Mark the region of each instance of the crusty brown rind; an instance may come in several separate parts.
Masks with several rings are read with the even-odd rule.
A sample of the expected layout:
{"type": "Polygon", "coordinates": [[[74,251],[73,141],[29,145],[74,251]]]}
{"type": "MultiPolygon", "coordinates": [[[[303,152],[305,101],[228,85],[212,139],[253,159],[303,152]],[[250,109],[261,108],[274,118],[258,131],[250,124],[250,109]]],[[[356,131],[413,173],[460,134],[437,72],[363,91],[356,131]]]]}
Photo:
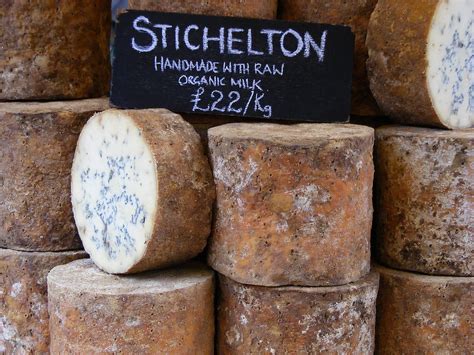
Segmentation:
{"type": "Polygon", "coordinates": [[[109,41],[111,25],[111,7],[110,0],[84,0],[80,1],[60,0],[53,1],[49,0],[19,1],[0,1],[0,100],[43,100],[78,99],[104,96],[108,93],[110,72],[109,53],[109,41]]]}
{"type": "Polygon", "coordinates": [[[362,126],[339,124],[305,124],[291,125],[234,123],[209,129],[209,151],[216,187],[215,219],[208,252],[208,261],[214,269],[238,282],[266,286],[299,285],[309,286],[338,285],[358,280],[369,272],[370,248],[370,233],[372,220],[373,144],[373,129],[362,126]]]}
{"type": "Polygon", "coordinates": [[[427,66],[426,53],[426,44],[432,19],[438,4],[438,0],[379,0],[370,19],[367,36],[367,44],[369,55],[367,62],[367,70],[373,95],[382,111],[396,121],[402,123],[426,126],[446,127],[444,123],[440,121],[432,105],[427,85],[426,70],[427,66]],[[399,23],[403,18],[403,24],[399,23]]]}
{"type": "Polygon", "coordinates": [[[52,354],[95,354],[99,353],[134,354],[213,354],[214,344],[214,284],[212,271],[203,265],[185,265],[178,268],[144,273],[137,275],[118,276],[107,274],[97,269],[91,261],[87,259],[53,269],[48,276],[48,289],[52,354]]]}
{"type": "Polygon", "coordinates": [[[49,354],[49,319],[47,305],[47,274],[55,266],[68,263],[77,259],[84,258],[88,255],[83,251],[59,252],[23,252],[0,248],[0,353],[11,354],[49,354]]]}
{"type": "Polygon", "coordinates": [[[0,103],[0,247],[34,251],[54,251],[80,249],[81,243],[74,225],[70,200],[70,171],[77,139],[83,126],[92,115],[109,107],[108,99],[90,99],[86,100],[40,103],[0,103]]]}
{"type": "Polygon", "coordinates": [[[149,240],[144,255],[126,273],[133,273],[175,265],[190,259],[202,252],[206,245],[211,229],[212,207],[215,197],[215,190],[210,166],[199,136],[190,124],[183,120],[181,116],[164,109],[128,110],[111,109],[98,114],[100,119],[115,113],[129,117],[141,131],[143,139],[148,144],[155,161],[157,178],[157,210],[152,235],[149,240]]]}
{"type": "Polygon", "coordinates": [[[379,266],[375,268],[380,274],[380,284],[377,302],[376,353],[381,355],[416,354],[472,354],[474,350],[474,344],[472,340],[472,333],[474,321],[472,297],[474,293],[474,277],[450,277],[430,276],[398,271],[379,266]]]}
{"type": "Polygon", "coordinates": [[[371,93],[367,76],[366,67],[366,61],[368,57],[366,42],[367,29],[370,16],[378,0],[353,0],[345,1],[323,0],[282,0],[280,3],[279,17],[286,20],[325,23],[350,26],[355,36],[354,66],[352,88],[352,101],[351,114],[359,116],[380,116],[381,113],[371,93]]]}
{"type": "Polygon", "coordinates": [[[357,282],[337,287],[264,287],[239,284],[223,276],[219,276],[219,289],[217,327],[217,353],[224,354],[372,354],[374,347],[375,319],[375,308],[379,274],[372,273],[357,282]]]}
{"type": "Polygon", "coordinates": [[[435,129],[395,126],[386,126],[376,130],[375,158],[376,172],[376,219],[375,248],[378,261],[385,265],[395,268],[435,275],[474,276],[474,130],[461,130],[451,131],[435,129]]]}
{"type": "Polygon", "coordinates": [[[184,13],[208,15],[242,17],[272,19],[276,18],[278,4],[278,0],[261,0],[257,1],[253,0],[196,0],[192,1],[186,0],[129,0],[129,8],[131,9],[170,12],[184,13]]]}

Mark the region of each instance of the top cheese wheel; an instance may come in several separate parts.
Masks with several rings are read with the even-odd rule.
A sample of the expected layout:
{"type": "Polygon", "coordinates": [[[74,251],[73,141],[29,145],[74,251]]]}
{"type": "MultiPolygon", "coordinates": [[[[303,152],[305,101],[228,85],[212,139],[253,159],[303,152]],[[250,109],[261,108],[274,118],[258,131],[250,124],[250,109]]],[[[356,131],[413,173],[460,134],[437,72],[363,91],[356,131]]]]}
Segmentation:
{"type": "Polygon", "coordinates": [[[60,0],[45,0],[21,1],[0,1],[0,100],[28,100],[77,99],[103,96],[107,94],[109,85],[109,41],[111,25],[111,7],[110,0],[84,0],[80,1],[60,0]]]}
{"type": "Polygon", "coordinates": [[[210,232],[211,208],[215,192],[210,168],[198,135],[191,126],[178,115],[162,109],[136,110],[121,110],[111,109],[95,115],[88,122],[80,134],[72,168],[72,202],[75,221],[85,249],[100,268],[111,273],[128,273],[168,266],[192,258],[203,250],[210,232]]]}
{"type": "Polygon", "coordinates": [[[365,45],[368,24],[370,16],[378,0],[351,0],[347,1],[321,0],[280,0],[281,10],[279,14],[282,19],[297,21],[307,21],[319,23],[328,23],[338,25],[345,25],[350,26],[355,35],[355,42],[354,65],[352,88],[352,101],[351,114],[361,116],[371,116],[380,115],[377,105],[370,91],[366,70],[366,61],[368,56],[366,44],[365,45]]]}
{"type": "Polygon", "coordinates": [[[285,125],[262,123],[233,123],[209,129],[209,156],[212,163],[217,196],[215,208],[215,221],[209,247],[209,263],[215,270],[240,283],[267,286],[299,285],[306,286],[339,285],[358,280],[369,272],[370,256],[370,233],[372,221],[373,141],[374,129],[358,125],[344,124],[307,124],[285,125]]]}
{"type": "Polygon", "coordinates": [[[474,126],[474,1],[470,0],[379,0],[370,20],[367,38],[369,53],[367,67],[372,91],[381,109],[395,120],[402,123],[453,128],[465,128],[474,126]]]}
{"type": "Polygon", "coordinates": [[[256,18],[272,19],[276,17],[278,0],[192,0],[194,1],[184,0],[129,0],[129,8],[131,9],[170,12],[223,16],[230,16],[256,18]]]}

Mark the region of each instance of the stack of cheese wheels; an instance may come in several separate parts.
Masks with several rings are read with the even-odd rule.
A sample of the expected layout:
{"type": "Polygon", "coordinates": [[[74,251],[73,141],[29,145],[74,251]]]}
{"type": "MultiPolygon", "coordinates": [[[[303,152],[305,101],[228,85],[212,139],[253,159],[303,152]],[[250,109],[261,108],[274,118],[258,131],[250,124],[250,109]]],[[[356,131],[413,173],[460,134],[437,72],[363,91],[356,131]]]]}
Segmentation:
{"type": "Polygon", "coordinates": [[[214,293],[213,272],[205,266],[195,263],[164,270],[152,270],[172,266],[187,261],[204,250],[211,228],[211,210],[215,194],[211,170],[199,137],[190,124],[177,115],[163,109],[133,110],[108,109],[91,117],[83,129],[78,140],[71,173],[71,195],[74,217],[83,244],[91,259],[56,267],[48,276],[48,286],[52,353],[127,353],[212,354],[214,346],[214,293]],[[113,274],[134,274],[117,276],[113,274]]]}
{"type": "Polygon", "coordinates": [[[397,126],[386,126],[376,131],[376,228],[376,253],[378,261],[386,266],[406,271],[402,272],[380,267],[381,281],[377,315],[379,338],[377,348],[381,354],[402,353],[472,353],[474,348],[468,334],[472,331],[472,294],[474,290],[474,185],[474,130],[444,130],[397,126]]]}
{"type": "Polygon", "coordinates": [[[174,269],[155,271],[135,275],[118,277],[101,271],[87,258],[54,268],[48,276],[48,291],[51,334],[51,353],[56,354],[72,353],[77,354],[115,353],[132,354],[212,354],[214,346],[214,301],[213,272],[206,267],[198,264],[185,265],[174,269]]]}
{"type": "Polygon", "coordinates": [[[473,62],[474,38],[474,2],[470,0],[425,0],[421,1],[403,0],[379,0],[370,20],[367,37],[369,56],[367,67],[372,91],[382,111],[398,122],[411,124],[455,128],[474,127],[474,102],[473,98],[474,66],[473,62]]]}
{"type": "Polygon", "coordinates": [[[371,14],[378,0],[349,0],[345,1],[323,0],[280,0],[281,10],[279,13],[279,17],[286,20],[305,21],[320,23],[325,23],[350,26],[355,36],[354,69],[353,73],[352,96],[352,103],[351,114],[359,116],[375,116],[380,115],[377,105],[370,91],[366,70],[366,61],[368,57],[367,48],[365,43],[366,39],[368,22],[371,14]]]}
{"type": "Polygon", "coordinates": [[[0,352],[15,353],[47,352],[49,340],[46,288],[46,274],[55,266],[86,256],[84,252],[67,250],[81,249],[81,244],[74,226],[69,192],[70,172],[76,143],[81,129],[91,115],[108,107],[108,101],[103,98],[72,101],[36,103],[17,102],[0,103],[0,214],[0,249],[0,262],[0,352]]]}
{"type": "Polygon", "coordinates": [[[108,100],[99,98],[107,94],[109,86],[109,43],[111,23],[111,0],[55,1],[0,1],[0,101],[9,101],[0,103],[0,321],[0,354],[48,353],[49,341],[46,276],[53,267],[85,256],[74,224],[70,199],[70,171],[77,139],[84,124],[95,113],[108,108],[108,100]]]}
{"type": "Polygon", "coordinates": [[[0,8],[0,96],[0,100],[29,100],[76,99],[102,96],[108,94],[109,80],[109,42],[111,23],[111,0],[92,0],[72,1],[60,0],[58,1],[0,1],[0,8]]]}
{"type": "Polygon", "coordinates": [[[367,127],[345,124],[308,124],[288,125],[235,123],[212,128],[209,132],[209,156],[212,164],[217,195],[215,207],[215,222],[209,248],[208,260],[210,265],[221,274],[218,322],[218,349],[224,353],[249,353],[254,345],[259,349],[255,352],[292,353],[305,349],[310,352],[323,351],[370,352],[373,347],[375,297],[378,285],[378,275],[368,275],[370,266],[370,232],[372,219],[373,141],[373,130],[367,127]],[[338,326],[334,329],[330,323],[338,318],[338,326]],[[328,319],[318,319],[317,314],[326,314],[328,319]]]}

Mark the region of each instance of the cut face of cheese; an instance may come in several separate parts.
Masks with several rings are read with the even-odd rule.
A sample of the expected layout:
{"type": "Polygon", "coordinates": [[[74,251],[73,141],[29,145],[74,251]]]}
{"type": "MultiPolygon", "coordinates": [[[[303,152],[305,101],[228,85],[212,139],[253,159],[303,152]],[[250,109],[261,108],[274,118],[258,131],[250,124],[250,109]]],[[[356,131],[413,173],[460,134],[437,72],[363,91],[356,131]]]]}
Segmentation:
{"type": "Polygon", "coordinates": [[[458,0],[452,1],[444,0],[440,1],[432,19],[430,31],[428,36],[427,53],[427,83],[433,106],[440,120],[448,127],[466,128],[474,125],[474,0],[458,0]]]}
{"type": "Polygon", "coordinates": [[[85,249],[100,268],[110,273],[132,273],[176,264],[194,257],[204,249],[210,230],[211,210],[214,193],[211,171],[198,135],[181,117],[166,110],[155,109],[145,110],[118,110],[112,109],[93,116],[85,126],[79,138],[72,168],[72,202],[75,221],[85,249]]]}
{"type": "Polygon", "coordinates": [[[142,257],[153,230],[154,217],[157,205],[156,197],[157,185],[155,162],[149,147],[142,135],[140,128],[127,116],[116,111],[91,118],[81,134],[74,161],[72,178],[72,197],[75,218],[85,250],[92,255],[95,263],[113,273],[119,273],[131,267],[142,257]]]}

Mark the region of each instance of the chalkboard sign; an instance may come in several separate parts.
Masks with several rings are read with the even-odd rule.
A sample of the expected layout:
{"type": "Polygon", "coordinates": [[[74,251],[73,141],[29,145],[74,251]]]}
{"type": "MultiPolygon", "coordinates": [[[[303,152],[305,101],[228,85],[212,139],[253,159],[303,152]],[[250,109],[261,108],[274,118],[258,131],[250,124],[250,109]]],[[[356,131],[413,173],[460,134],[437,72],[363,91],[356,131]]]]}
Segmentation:
{"type": "Polygon", "coordinates": [[[354,37],[349,27],[320,24],[164,13],[130,10],[119,16],[113,53],[114,57],[111,96],[112,105],[123,108],[166,108],[176,112],[229,115],[260,118],[325,122],[347,121],[349,116],[354,37]]]}

